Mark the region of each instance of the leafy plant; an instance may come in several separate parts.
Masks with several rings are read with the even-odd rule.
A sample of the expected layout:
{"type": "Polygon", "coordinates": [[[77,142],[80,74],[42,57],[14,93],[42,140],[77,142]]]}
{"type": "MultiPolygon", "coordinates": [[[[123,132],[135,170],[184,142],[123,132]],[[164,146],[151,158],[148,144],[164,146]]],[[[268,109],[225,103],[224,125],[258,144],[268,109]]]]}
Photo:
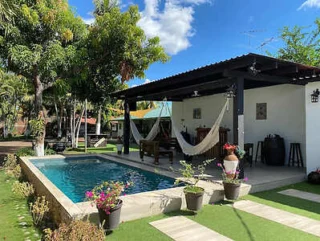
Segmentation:
{"type": "Polygon", "coordinates": [[[21,168],[21,167],[19,164],[17,165],[13,168],[14,169],[6,170],[6,174],[11,177],[13,178],[20,179],[22,175],[21,168]]]}
{"type": "Polygon", "coordinates": [[[97,208],[102,209],[107,213],[105,214],[110,214],[110,210],[118,205],[120,201],[119,198],[123,191],[127,188],[133,184],[129,182],[128,181],[125,185],[123,182],[113,182],[115,181],[107,182],[107,181],[97,186],[91,191],[86,192],[86,198],[96,204],[97,208]]]}
{"type": "Polygon", "coordinates": [[[12,186],[12,191],[17,195],[22,198],[27,198],[34,194],[35,191],[33,185],[27,182],[21,182],[15,181],[12,186]]]}
{"type": "Polygon", "coordinates": [[[237,171],[234,173],[230,172],[226,172],[224,168],[221,163],[219,163],[216,165],[222,169],[222,176],[223,182],[228,183],[238,184],[244,182],[248,181],[248,178],[246,177],[243,179],[239,179],[239,171],[237,171]]]}
{"type": "MultiPolygon", "coordinates": [[[[198,193],[202,191],[203,190],[202,188],[197,186],[198,182],[202,179],[204,179],[204,173],[207,165],[211,163],[214,160],[207,160],[202,163],[202,164],[195,167],[191,163],[187,163],[187,162],[183,160],[179,163],[184,167],[178,170],[182,175],[184,178],[183,182],[184,181],[186,186],[184,190],[185,192],[192,193],[198,193]],[[199,173],[196,175],[194,174],[199,173]]],[[[182,181],[178,179],[175,182],[175,184],[178,184],[182,181]]]]}
{"type": "Polygon", "coordinates": [[[6,171],[11,170],[12,170],[16,167],[18,163],[17,162],[17,157],[13,154],[8,154],[4,159],[5,163],[4,164],[4,168],[6,171]]]}
{"type": "Polygon", "coordinates": [[[72,221],[69,225],[64,223],[60,224],[59,228],[53,231],[50,229],[45,229],[44,231],[45,235],[44,240],[47,241],[67,241],[65,240],[72,241],[104,241],[105,239],[105,235],[103,229],[100,228],[95,225],[87,221],[77,220],[76,221],[72,221]]]}
{"type": "Polygon", "coordinates": [[[34,156],[35,154],[34,150],[30,147],[26,147],[19,149],[16,153],[16,155],[20,157],[27,156],[34,156]]]}
{"type": "Polygon", "coordinates": [[[49,211],[49,202],[47,201],[46,200],[45,196],[41,196],[43,197],[37,197],[36,201],[33,204],[31,201],[30,206],[30,211],[32,215],[33,221],[36,226],[40,225],[42,223],[45,216],[49,211]]]}
{"type": "Polygon", "coordinates": [[[36,137],[41,136],[44,134],[45,130],[45,122],[43,118],[39,116],[37,119],[30,120],[29,122],[31,129],[32,132],[36,137]]]}

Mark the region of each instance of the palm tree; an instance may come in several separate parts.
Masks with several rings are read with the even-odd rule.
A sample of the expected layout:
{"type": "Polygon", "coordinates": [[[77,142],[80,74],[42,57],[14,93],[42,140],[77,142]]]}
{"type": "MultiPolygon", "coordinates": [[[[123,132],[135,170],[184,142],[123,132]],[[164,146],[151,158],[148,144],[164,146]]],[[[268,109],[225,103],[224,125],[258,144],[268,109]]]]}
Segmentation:
{"type": "Polygon", "coordinates": [[[0,24],[7,21],[11,21],[15,13],[16,7],[12,0],[0,0],[0,24]]]}

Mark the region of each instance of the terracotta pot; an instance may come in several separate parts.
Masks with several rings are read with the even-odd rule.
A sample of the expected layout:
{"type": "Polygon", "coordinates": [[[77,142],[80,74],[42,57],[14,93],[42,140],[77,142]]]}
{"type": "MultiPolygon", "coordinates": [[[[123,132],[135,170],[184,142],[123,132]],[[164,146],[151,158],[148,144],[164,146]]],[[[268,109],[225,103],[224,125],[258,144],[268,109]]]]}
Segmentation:
{"type": "Polygon", "coordinates": [[[226,199],[233,200],[239,199],[238,198],[239,196],[241,183],[236,184],[232,183],[229,183],[223,182],[225,195],[226,199]]]}
{"type": "Polygon", "coordinates": [[[202,192],[197,193],[185,192],[186,203],[187,205],[187,209],[194,211],[197,211],[201,209],[202,207],[203,197],[204,193],[204,189],[202,189],[202,192]]]}
{"type": "Polygon", "coordinates": [[[312,171],[314,172],[310,172],[308,175],[308,182],[314,184],[320,184],[320,173],[316,171],[312,171]]]}
{"type": "Polygon", "coordinates": [[[103,209],[99,209],[98,207],[99,218],[100,220],[100,224],[103,225],[103,229],[106,230],[112,230],[118,227],[118,226],[120,222],[120,218],[122,203],[123,203],[122,200],[119,200],[119,204],[108,212],[110,212],[110,214],[107,214],[103,209]]]}

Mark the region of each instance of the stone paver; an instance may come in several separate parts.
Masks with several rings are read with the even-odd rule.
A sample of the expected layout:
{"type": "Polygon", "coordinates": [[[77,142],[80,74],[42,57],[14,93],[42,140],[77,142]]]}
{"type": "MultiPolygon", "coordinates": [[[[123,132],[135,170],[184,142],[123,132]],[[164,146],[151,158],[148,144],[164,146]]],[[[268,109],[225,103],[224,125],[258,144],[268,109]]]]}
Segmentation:
{"type": "Polygon", "coordinates": [[[290,196],[315,202],[320,203],[320,195],[312,193],[301,191],[294,189],[288,189],[283,191],[277,192],[281,194],[290,196]]]}
{"type": "Polygon", "coordinates": [[[261,204],[252,201],[246,200],[242,200],[244,201],[239,201],[234,203],[234,208],[241,210],[260,217],[285,225],[289,227],[294,228],[307,233],[320,237],[320,221],[319,221],[285,211],[265,205],[261,204]]]}
{"type": "Polygon", "coordinates": [[[191,220],[182,216],[173,217],[164,219],[156,221],[150,223],[151,225],[170,237],[176,241],[200,241],[198,240],[207,241],[231,241],[233,240],[220,234],[210,229],[191,220]]]}

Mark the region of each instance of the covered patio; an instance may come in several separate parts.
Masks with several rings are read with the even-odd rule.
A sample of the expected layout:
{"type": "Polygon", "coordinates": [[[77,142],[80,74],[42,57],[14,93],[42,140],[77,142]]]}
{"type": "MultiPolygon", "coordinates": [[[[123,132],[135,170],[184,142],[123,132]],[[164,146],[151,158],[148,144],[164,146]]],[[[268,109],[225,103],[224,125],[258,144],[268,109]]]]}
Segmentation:
{"type": "MultiPolygon", "coordinates": [[[[204,116],[209,112],[217,115],[226,98],[230,98],[230,110],[223,126],[231,129],[228,141],[237,144],[243,149],[246,142],[251,142],[255,144],[254,151],[256,151],[256,145],[268,131],[282,132],[288,136],[286,146],[287,151],[286,156],[287,161],[289,145],[292,141],[301,143],[302,155],[306,165],[306,142],[303,138],[305,134],[305,117],[306,99],[304,86],[311,82],[320,81],[320,68],[313,67],[256,54],[249,53],[245,55],[216,63],[165,78],[143,85],[113,93],[112,96],[125,101],[124,144],[124,154],[131,159],[137,159],[134,154],[129,154],[130,123],[129,110],[134,110],[137,101],[149,100],[158,101],[166,100],[173,102],[172,113],[172,118],[181,121],[181,126],[187,126],[191,132],[198,127],[211,126],[214,120],[203,118],[202,122],[189,120],[190,113],[188,109],[194,108],[194,103],[206,110],[204,116]],[[266,92],[269,100],[276,99],[270,94],[279,91],[276,102],[269,104],[271,108],[268,112],[273,113],[277,108],[277,116],[283,110],[291,107],[292,99],[297,99],[295,95],[300,97],[296,112],[301,112],[301,117],[290,127],[285,120],[292,118],[289,114],[281,115],[283,121],[279,124],[268,122],[268,128],[262,132],[260,126],[267,121],[256,121],[251,123],[244,114],[245,112],[253,116],[253,109],[266,92]],[[282,102],[289,103],[281,107],[282,102]],[[180,109],[186,113],[178,113],[180,109]],[[291,130],[298,133],[290,134],[291,130]],[[301,133],[297,132],[301,127],[301,133]]],[[[305,174],[305,168],[298,169],[285,167],[275,167],[258,164],[252,169],[246,168],[246,176],[255,175],[255,179],[259,179],[261,175],[257,174],[259,169],[265,169],[264,178],[272,173],[272,177],[274,180],[277,172],[280,176],[287,172],[305,174]]],[[[178,156],[179,160],[184,159],[178,156]]],[[[252,153],[254,157],[256,153],[252,153]]]]}

